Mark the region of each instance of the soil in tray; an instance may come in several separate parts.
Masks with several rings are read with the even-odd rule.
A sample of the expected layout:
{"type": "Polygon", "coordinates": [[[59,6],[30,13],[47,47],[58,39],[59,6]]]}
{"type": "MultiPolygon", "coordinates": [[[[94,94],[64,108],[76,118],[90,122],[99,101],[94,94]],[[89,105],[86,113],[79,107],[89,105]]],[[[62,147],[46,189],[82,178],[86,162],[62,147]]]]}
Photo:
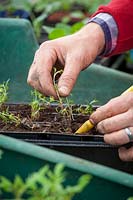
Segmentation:
{"type": "MultiPolygon", "coordinates": [[[[89,115],[87,114],[81,114],[74,111],[79,106],[73,106],[73,114],[72,117],[63,115],[60,112],[60,108],[57,106],[53,105],[49,105],[44,107],[42,106],[41,110],[39,111],[39,115],[38,119],[31,119],[31,106],[27,104],[10,104],[8,105],[3,105],[1,109],[5,111],[8,107],[8,112],[13,114],[21,119],[21,124],[17,125],[14,123],[5,123],[1,118],[0,121],[0,126],[1,132],[7,132],[5,131],[12,132],[32,132],[53,133],[70,134],[74,134],[77,129],[87,120],[89,119],[89,115]]],[[[92,134],[97,134],[96,129],[93,129],[89,134],[94,135],[92,134]]]]}

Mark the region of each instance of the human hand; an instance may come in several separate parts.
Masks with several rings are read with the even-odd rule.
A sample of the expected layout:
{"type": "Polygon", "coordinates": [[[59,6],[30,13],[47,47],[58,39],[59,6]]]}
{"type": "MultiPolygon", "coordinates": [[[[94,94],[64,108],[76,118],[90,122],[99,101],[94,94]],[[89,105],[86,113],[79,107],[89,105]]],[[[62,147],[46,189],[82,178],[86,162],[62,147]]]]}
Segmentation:
{"type": "Polygon", "coordinates": [[[73,88],[77,78],[81,70],[83,70],[90,64],[94,61],[97,55],[101,53],[104,47],[104,34],[100,26],[94,23],[90,23],[83,28],[79,31],[74,34],[54,40],[50,41],[44,42],[37,51],[35,55],[34,60],[29,71],[27,82],[33,87],[42,93],[47,96],[54,96],[56,99],[56,92],[54,88],[52,77],[52,71],[53,67],[57,67],[58,70],[63,69],[64,70],[58,81],[58,88],[60,96],[68,96],[73,88]]]}
{"type": "MultiPolygon", "coordinates": [[[[133,92],[127,92],[127,93],[115,98],[111,100],[106,104],[97,109],[90,117],[90,120],[95,124],[97,124],[97,127],[98,131],[104,134],[104,138],[105,142],[110,144],[113,145],[122,145],[127,143],[130,142],[128,135],[126,133],[125,128],[129,128],[129,129],[133,135],[133,92]]],[[[118,151],[120,159],[124,161],[133,161],[133,145],[131,148],[127,149],[124,147],[120,147],[118,151]]]]}

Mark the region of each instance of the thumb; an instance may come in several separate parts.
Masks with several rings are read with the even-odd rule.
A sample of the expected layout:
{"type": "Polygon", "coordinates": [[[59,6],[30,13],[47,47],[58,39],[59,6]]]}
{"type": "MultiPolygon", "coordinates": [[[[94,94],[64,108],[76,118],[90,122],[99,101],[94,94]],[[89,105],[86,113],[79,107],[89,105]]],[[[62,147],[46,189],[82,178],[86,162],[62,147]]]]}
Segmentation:
{"type": "Polygon", "coordinates": [[[69,95],[75,84],[78,76],[81,70],[81,67],[78,61],[78,60],[73,57],[71,60],[69,56],[69,59],[66,59],[66,62],[64,70],[59,80],[58,85],[59,94],[64,97],[69,95]]]}

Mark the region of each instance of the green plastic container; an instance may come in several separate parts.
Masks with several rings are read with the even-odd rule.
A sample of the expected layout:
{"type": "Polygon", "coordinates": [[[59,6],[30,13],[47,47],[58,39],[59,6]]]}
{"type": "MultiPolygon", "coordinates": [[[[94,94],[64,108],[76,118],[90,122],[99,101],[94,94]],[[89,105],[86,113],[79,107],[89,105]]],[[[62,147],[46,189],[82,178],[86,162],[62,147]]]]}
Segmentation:
{"type": "Polygon", "coordinates": [[[79,176],[83,174],[90,174],[94,177],[91,182],[85,189],[82,193],[77,195],[74,199],[81,200],[90,200],[88,199],[98,200],[99,198],[103,200],[126,200],[129,196],[133,196],[133,175],[125,173],[100,165],[85,160],[52,150],[44,148],[31,144],[11,138],[6,136],[0,135],[0,147],[4,152],[1,160],[0,161],[0,174],[12,179],[15,174],[20,174],[24,179],[28,174],[37,170],[44,165],[48,164],[52,167],[57,163],[64,163],[65,167],[65,171],[67,172],[67,184],[76,183],[79,176]]]}
{"type": "Polygon", "coordinates": [[[9,101],[26,101],[28,100],[30,96],[30,92],[31,88],[27,85],[27,74],[28,76],[29,66],[31,65],[34,55],[35,52],[38,47],[38,45],[32,29],[32,27],[28,20],[20,19],[2,19],[1,17],[0,22],[0,82],[6,81],[6,80],[10,79],[10,97],[9,101]]]}
{"type": "MultiPolygon", "coordinates": [[[[38,46],[36,39],[34,35],[33,30],[29,21],[21,19],[0,19],[0,82],[7,81],[5,80],[10,79],[10,92],[9,97],[10,95],[9,102],[29,102],[31,98],[30,92],[31,88],[28,86],[26,81],[29,68],[31,64],[36,50],[38,46]]],[[[95,98],[99,100],[99,104],[102,104],[106,102],[111,98],[121,94],[123,91],[133,84],[133,76],[122,72],[97,65],[93,64],[89,68],[81,73],[76,84],[74,89],[72,93],[72,99],[74,99],[75,103],[80,103],[85,104],[94,99],[95,98]]]]}
{"type": "Polygon", "coordinates": [[[82,72],[81,73],[78,80],[73,92],[73,97],[74,95],[75,102],[83,104],[81,103],[84,103],[85,105],[88,100],[90,101],[94,99],[96,99],[98,100],[98,104],[102,105],[103,104],[110,100],[110,99],[120,95],[120,94],[132,85],[133,85],[133,75],[132,75],[122,72],[112,69],[98,65],[94,64],[92,64],[88,69],[82,72]]]}
{"type": "MultiPolygon", "coordinates": [[[[126,200],[129,196],[133,195],[133,176],[129,174],[114,170],[103,166],[61,153],[27,143],[0,135],[0,145],[4,152],[3,158],[0,161],[0,174],[8,177],[13,178],[16,173],[22,175],[20,176],[25,177],[30,173],[38,169],[45,164],[50,164],[52,166],[59,162],[66,164],[66,170],[68,174],[67,182],[69,183],[76,182],[77,179],[81,174],[88,173],[93,175],[93,179],[90,185],[86,188],[82,194],[78,195],[75,199],[79,199],[86,200],[103,198],[101,199],[126,200]]],[[[27,85],[26,81],[29,68],[32,62],[35,52],[38,47],[38,45],[29,21],[17,19],[0,19],[0,83],[10,78],[10,85],[9,102],[30,102],[30,92],[31,88],[27,85]]],[[[131,85],[133,84],[133,79],[132,75],[120,72],[93,64],[89,68],[81,73],[73,91],[73,98],[76,103],[81,103],[83,104],[95,98],[98,99],[100,104],[103,104],[111,98],[120,94],[131,85]]]]}

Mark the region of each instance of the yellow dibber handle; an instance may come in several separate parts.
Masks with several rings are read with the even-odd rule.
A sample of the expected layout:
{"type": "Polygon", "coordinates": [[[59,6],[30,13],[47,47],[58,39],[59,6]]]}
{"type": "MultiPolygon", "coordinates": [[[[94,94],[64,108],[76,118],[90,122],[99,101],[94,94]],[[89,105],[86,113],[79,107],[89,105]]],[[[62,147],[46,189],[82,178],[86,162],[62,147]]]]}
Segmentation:
{"type": "Polygon", "coordinates": [[[94,126],[91,122],[92,121],[88,120],[74,133],[80,134],[85,133],[92,129],[94,126]]]}
{"type": "Polygon", "coordinates": [[[128,92],[133,92],[133,84],[132,86],[122,93],[122,95],[128,92]]]}
{"type": "MultiPolygon", "coordinates": [[[[87,132],[93,128],[95,126],[90,122],[92,121],[88,120],[74,133],[78,134],[82,134],[87,132]]],[[[128,92],[133,92],[133,86],[131,86],[131,87],[127,89],[127,90],[122,93],[122,95],[128,92]]]]}

